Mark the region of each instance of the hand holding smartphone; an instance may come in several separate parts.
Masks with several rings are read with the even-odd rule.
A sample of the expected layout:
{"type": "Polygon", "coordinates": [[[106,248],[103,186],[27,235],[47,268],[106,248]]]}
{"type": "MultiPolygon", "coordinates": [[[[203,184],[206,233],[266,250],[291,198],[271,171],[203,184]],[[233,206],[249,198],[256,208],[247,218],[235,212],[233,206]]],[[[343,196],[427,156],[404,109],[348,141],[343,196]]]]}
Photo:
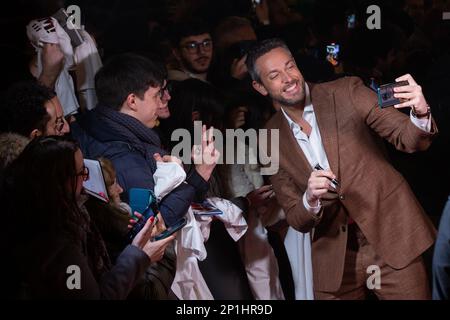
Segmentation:
{"type": "Polygon", "coordinates": [[[173,237],[167,237],[166,239],[159,241],[151,241],[152,233],[153,229],[152,222],[153,218],[150,218],[144,227],[137,235],[132,241],[132,245],[136,246],[146,253],[149,258],[151,262],[156,262],[162,259],[165,251],[170,242],[175,238],[173,237]]]}
{"type": "Polygon", "coordinates": [[[137,223],[133,225],[132,229],[127,233],[127,239],[130,243],[134,238],[141,230],[145,225],[148,219],[154,217],[153,227],[158,221],[157,215],[159,211],[157,205],[156,198],[151,190],[147,189],[136,188],[132,188],[129,193],[130,203],[131,209],[132,207],[132,212],[138,212],[143,216],[138,218],[135,214],[133,218],[138,219],[137,223]]]}
{"type": "Polygon", "coordinates": [[[394,96],[394,88],[399,87],[406,86],[410,85],[408,81],[402,81],[398,82],[382,85],[377,89],[378,101],[379,107],[381,108],[385,108],[400,104],[402,101],[394,96]]]}
{"type": "Polygon", "coordinates": [[[134,224],[127,234],[127,241],[131,243],[136,236],[142,229],[144,227],[148,220],[154,217],[153,224],[152,222],[152,227],[155,227],[159,221],[159,219],[156,214],[153,216],[153,215],[147,218],[146,218],[143,216],[134,224]]]}
{"type": "Polygon", "coordinates": [[[164,239],[170,236],[175,233],[181,229],[187,224],[187,219],[185,218],[183,218],[178,221],[178,222],[171,226],[160,234],[156,236],[155,236],[154,240],[157,241],[164,239]]]}

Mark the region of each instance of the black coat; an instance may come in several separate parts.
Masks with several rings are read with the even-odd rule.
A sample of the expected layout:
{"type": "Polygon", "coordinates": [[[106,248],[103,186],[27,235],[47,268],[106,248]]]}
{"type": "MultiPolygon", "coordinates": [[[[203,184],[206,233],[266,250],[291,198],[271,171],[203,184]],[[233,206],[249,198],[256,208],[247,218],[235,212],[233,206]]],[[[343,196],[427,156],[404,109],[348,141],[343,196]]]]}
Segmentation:
{"type": "Polygon", "coordinates": [[[70,229],[76,231],[76,236],[65,229],[61,230],[56,234],[41,234],[33,240],[6,248],[6,259],[9,263],[3,266],[8,276],[5,280],[8,294],[17,299],[82,299],[90,300],[105,299],[119,300],[126,299],[130,293],[139,283],[151,263],[150,259],[144,251],[133,245],[126,246],[111,265],[103,240],[94,221],[90,218],[90,214],[80,202],[80,208],[81,220],[77,223],[68,222],[70,229]]]}
{"type": "MultiPolygon", "coordinates": [[[[146,127],[136,119],[125,114],[100,106],[80,118],[71,125],[72,135],[80,144],[85,158],[95,159],[101,157],[107,158],[113,162],[117,173],[117,180],[124,190],[124,200],[128,200],[128,191],[132,188],[145,188],[154,190],[154,184],[153,175],[156,170],[156,163],[152,156],[156,153],[167,154],[165,150],[161,149],[160,140],[156,132],[146,127]]],[[[188,172],[186,182],[175,189],[160,202],[160,210],[165,222],[169,226],[175,223],[185,215],[194,198],[202,198],[208,189],[208,183],[193,169],[188,172]]]]}

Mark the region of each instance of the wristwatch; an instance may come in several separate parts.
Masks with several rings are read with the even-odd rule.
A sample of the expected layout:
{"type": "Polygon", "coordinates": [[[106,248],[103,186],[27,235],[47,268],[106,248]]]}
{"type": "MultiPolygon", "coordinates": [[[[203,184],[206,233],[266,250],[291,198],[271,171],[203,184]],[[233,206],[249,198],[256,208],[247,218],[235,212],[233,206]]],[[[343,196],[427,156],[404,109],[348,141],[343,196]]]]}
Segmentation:
{"type": "Polygon", "coordinates": [[[416,111],[414,104],[412,107],[412,115],[416,118],[418,119],[430,117],[429,116],[431,113],[430,108],[431,107],[427,106],[427,110],[426,112],[421,114],[417,114],[416,111]]]}

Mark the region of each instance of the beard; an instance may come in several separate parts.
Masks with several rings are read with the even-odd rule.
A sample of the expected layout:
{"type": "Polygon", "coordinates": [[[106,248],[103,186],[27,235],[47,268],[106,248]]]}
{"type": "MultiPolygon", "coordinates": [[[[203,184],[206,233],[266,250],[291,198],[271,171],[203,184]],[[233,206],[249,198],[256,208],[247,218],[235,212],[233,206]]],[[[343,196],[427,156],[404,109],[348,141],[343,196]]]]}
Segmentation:
{"type": "Polygon", "coordinates": [[[212,59],[207,56],[202,56],[192,61],[184,60],[183,63],[184,66],[187,71],[194,74],[199,74],[206,73],[208,70],[212,59]]]}
{"type": "Polygon", "coordinates": [[[277,102],[281,105],[290,107],[291,106],[295,106],[300,104],[304,104],[306,96],[305,91],[305,85],[304,81],[298,80],[294,81],[293,81],[287,85],[283,88],[283,92],[295,83],[297,83],[300,88],[299,93],[294,96],[290,98],[285,98],[282,94],[276,93],[269,93],[270,96],[273,101],[277,102]]]}

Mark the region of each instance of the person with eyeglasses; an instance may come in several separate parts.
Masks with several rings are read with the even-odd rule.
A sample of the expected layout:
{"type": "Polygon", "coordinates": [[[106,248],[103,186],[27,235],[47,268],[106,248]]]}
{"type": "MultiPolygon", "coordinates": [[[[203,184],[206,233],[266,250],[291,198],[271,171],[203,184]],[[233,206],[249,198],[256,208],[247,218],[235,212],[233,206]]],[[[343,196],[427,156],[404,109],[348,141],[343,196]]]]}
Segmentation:
{"type": "MultiPolygon", "coordinates": [[[[117,181],[124,191],[120,198],[127,203],[129,199],[129,191],[133,188],[142,188],[154,191],[155,183],[153,176],[157,169],[158,153],[162,158],[164,162],[173,162],[171,158],[166,156],[171,153],[163,149],[160,138],[155,130],[158,118],[158,109],[166,107],[171,97],[165,88],[167,83],[167,72],[163,63],[134,54],[123,54],[116,56],[107,62],[98,72],[95,79],[96,91],[99,103],[96,108],[78,117],[77,121],[71,123],[72,136],[79,142],[84,155],[89,159],[106,158],[112,162],[116,170],[116,177],[117,181]]],[[[162,199],[159,203],[159,209],[167,228],[172,226],[185,216],[192,202],[203,200],[209,188],[208,183],[220,155],[214,146],[214,140],[207,138],[206,128],[204,128],[202,145],[203,157],[214,160],[194,165],[186,172],[186,180],[162,199]]],[[[161,262],[152,266],[154,274],[160,275],[161,262]]],[[[176,268],[175,260],[170,266],[176,268]]],[[[170,298],[158,296],[165,299],[170,298]]]]}
{"type": "Polygon", "coordinates": [[[173,30],[171,39],[172,47],[172,51],[175,61],[167,67],[169,68],[168,76],[168,80],[182,81],[191,78],[195,78],[203,81],[207,81],[208,73],[213,55],[213,42],[211,34],[208,27],[201,21],[186,21],[176,25],[173,30]]]}
{"type": "Polygon", "coordinates": [[[8,263],[2,264],[1,272],[8,275],[3,284],[10,299],[125,299],[138,283],[148,267],[162,258],[166,248],[174,239],[174,235],[162,240],[152,242],[153,230],[153,222],[151,218],[133,240],[131,244],[124,247],[113,263],[106,249],[104,238],[92,216],[92,212],[84,206],[86,196],[82,193],[84,181],[89,180],[89,172],[84,165],[83,155],[76,142],[66,137],[50,136],[37,138],[30,142],[21,154],[6,170],[0,185],[0,196],[3,206],[3,213],[8,220],[0,237],[3,256],[8,263]]]}
{"type": "MultiPolygon", "coordinates": [[[[154,183],[153,175],[156,170],[155,154],[160,154],[163,158],[169,153],[161,147],[161,141],[155,129],[159,115],[158,110],[167,107],[171,97],[166,88],[167,82],[167,71],[162,63],[134,54],[123,54],[113,58],[102,67],[96,76],[96,90],[99,103],[95,109],[80,116],[76,122],[71,123],[72,136],[80,143],[83,153],[89,158],[93,159],[102,157],[111,160],[117,172],[117,181],[122,187],[124,191],[122,199],[128,201],[128,193],[131,188],[139,188],[154,189],[154,183]]],[[[174,224],[185,215],[194,198],[203,196],[208,189],[208,181],[216,164],[201,163],[194,166],[187,174],[186,183],[181,185],[164,198],[160,204],[160,210],[165,222],[169,226],[174,224]]],[[[214,152],[214,158],[218,153],[213,143],[208,143],[203,152],[214,152]]]]}
{"type": "Polygon", "coordinates": [[[63,116],[62,108],[57,96],[52,90],[34,81],[27,81],[14,84],[9,88],[5,94],[3,102],[0,111],[2,121],[0,131],[5,132],[15,133],[31,139],[39,136],[58,135],[64,135],[70,133],[70,128],[67,122],[63,116]]]}
{"type": "Polygon", "coordinates": [[[405,179],[385,157],[384,139],[401,152],[412,153],[427,150],[439,131],[421,88],[410,74],[396,78],[396,82],[407,81],[409,85],[395,88],[395,97],[404,101],[391,108],[380,108],[376,94],[357,77],[346,77],[330,82],[315,84],[306,82],[288,46],[281,39],[268,39],[260,42],[249,51],[246,63],[252,78],[252,86],[256,92],[271,99],[275,113],[264,128],[279,134],[280,145],[273,139],[261,147],[279,155],[279,168],[270,178],[277,199],[286,215],[286,221],[291,228],[299,232],[290,244],[297,252],[299,243],[304,243],[303,266],[308,296],[318,300],[361,300],[374,296],[382,300],[428,300],[431,296],[423,254],[434,244],[436,230],[405,179]],[[407,115],[397,109],[410,108],[407,115]]]}
{"type": "Polygon", "coordinates": [[[22,81],[11,86],[4,94],[0,108],[0,172],[8,166],[23,150],[30,140],[40,136],[57,135],[64,135],[69,133],[70,129],[66,120],[64,119],[61,105],[57,97],[53,91],[47,87],[40,84],[34,80],[22,81]]]}
{"type": "MultiPolygon", "coordinates": [[[[159,119],[163,120],[167,119],[171,116],[169,108],[168,103],[162,103],[158,105],[156,112],[158,119],[156,122],[155,127],[159,127],[159,119]]],[[[161,101],[168,101],[167,99],[168,95],[170,98],[170,93],[172,85],[170,81],[164,81],[163,85],[161,87],[158,92],[161,101]]]]}

